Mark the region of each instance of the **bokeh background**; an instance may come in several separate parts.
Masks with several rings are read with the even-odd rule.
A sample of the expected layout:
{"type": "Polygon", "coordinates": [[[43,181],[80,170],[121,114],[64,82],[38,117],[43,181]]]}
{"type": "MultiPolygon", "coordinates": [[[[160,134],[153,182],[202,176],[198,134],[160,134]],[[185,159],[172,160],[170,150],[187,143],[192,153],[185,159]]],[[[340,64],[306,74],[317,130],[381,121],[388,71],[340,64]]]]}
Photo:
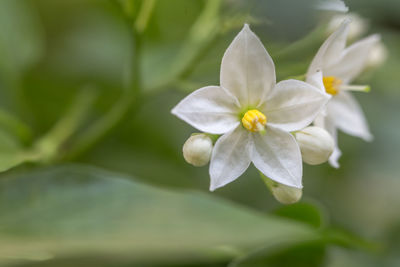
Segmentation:
{"type": "Polygon", "coordinates": [[[312,1],[168,0],[108,0],[2,0],[0,6],[0,167],[3,172],[0,176],[0,266],[330,266],[400,266],[400,74],[400,2],[396,0],[346,0],[349,9],[369,21],[364,35],[380,33],[389,55],[382,66],[364,71],[357,82],[371,85],[371,92],[354,94],[362,106],[375,138],[372,144],[340,133],[339,139],[342,150],[341,168],[336,170],[325,164],[318,166],[304,166],[304,198],[297,204],[284,206],[275,200],[253,166],[236,181],[212,193],[208,192],[209,180],[207,167],[195,168],[184,161],[181,150],[184,142],[196,130],[170,114],[170,110],[182,98],[199,87],[219,83],[219,70],[222,54],[246,21],[261,39],[275,62],[278,79],[304,74],[312,58],[327,35],[327,24],[333,13],[314,9],[312,1]]]}

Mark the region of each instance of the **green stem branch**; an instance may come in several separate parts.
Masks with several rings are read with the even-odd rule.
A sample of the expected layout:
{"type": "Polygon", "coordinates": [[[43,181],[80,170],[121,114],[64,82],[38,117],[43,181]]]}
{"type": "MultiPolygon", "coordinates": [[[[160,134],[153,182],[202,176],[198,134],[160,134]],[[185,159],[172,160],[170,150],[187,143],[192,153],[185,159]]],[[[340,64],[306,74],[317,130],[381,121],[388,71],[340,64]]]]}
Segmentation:
{"type": "Polygon", "coordinates": [[[36,159],[42,161],[47,162],[53,160],[59,156],[60,149],[65,143],[76,131],[82,124],[85,119],[91,106],[94,101],[95,97],[94,91],[90,88],[91,89],[84,89],[81,94],[77,95],[76,101],[65,114],[46,135],[39,139],[35,144],[33,148],[33,152],[28,153],[29,155],[36,154],[36,159]]]}
{"type": "Polygon", "coordinates": [[[103,116],[96,121],[84,132],[78,137],[74,144],[74,148],[69,151],[64,157],[68,159],[74,158],[88,150],[106,135],[117,125],[121,122],[132,107],[137,107],[140,96],[140,51],[141,45],[139,32],[137,32],[131,19],[127,17],[126,19],[129,27],[131,30],[131,37],[132,47],[130,59],[128,63],[127,82],[126,88],[120,97],[110,110],[103,116]]]}

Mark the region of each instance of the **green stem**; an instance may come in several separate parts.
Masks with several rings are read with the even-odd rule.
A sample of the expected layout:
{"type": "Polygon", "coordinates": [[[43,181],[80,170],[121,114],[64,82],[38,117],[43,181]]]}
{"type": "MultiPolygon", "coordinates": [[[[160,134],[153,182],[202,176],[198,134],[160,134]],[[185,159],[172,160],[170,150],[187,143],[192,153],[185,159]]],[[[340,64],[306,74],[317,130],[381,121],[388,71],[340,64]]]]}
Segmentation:
{"type": "Polygon", "coordinates": [[[319,47],[326,37],[326,25],[318,27],[307,35],[307,36],[303,38],[280,50],[278,53],[274,54],[274,61],[285,60],[293,60],[298,58],[300,59],[304,57],[304,53],[310,52],[314,53],[313,51],[319,47]]]}
{"type": "Polygon", "coordinates": [[[135,29],[136,27],[137,32],[141,33],[144,32],[147,26],[156,2],[156,0],[144,0],[142,4],[140,9],[139,14],[135,22],[135,29]]]}
{"type": "Polygon", "coordinates": [[[120,97],[110,110],[110,111],[96,121],[84,132],[77,139],[74,144],[74,148],[67,153],[64,158],[71,159],[83,153],[93,146],[113,129],[117,125],[121,122],[132,107],[139,103],[140,91],[140,36],[133,26],[131,19],[127,18],[128,25],[131,29],[131,34],[132,48],[130,60],[128,63],[129,67],[127,88],[124,91],[120,97]]]}
{"type": "Polygon", "coordinates": [[[161,77],[148,86],[147,90],[153,93],[175,83],[185,77],[192,70],[193,66],[197,61],[199,57],[218,35],[220,31],[219,25],[220,21],[218,17],[218,13],[221,5],[221,0],[207,0],[205,6],[201,13],[189,31],[188,37],[185,41],[179,53],[171,65],[168,71],[161,77]]]}
{"type": "Polygon", "coordinates": [[[272,188],[277,187],[279,184],[276,182],[270,179],[260,172],[259,173],[261,178],[269,190],[272,192],[272,188]]]}
{"type": "Polygon", "coordinates": [[[27,125],[18,118],[15,116],[2,109],[0,109],[0,125],[3,130],[6,129],[13,135],[17,136],[23,143],[29,143],[31,140],[32,136],[32,132],[29,126],[27,125]]]}
{"type": "Polygon", "coordinates": [[[45,162],[53,160],[57,157],[60,151],[61,146],[73,135],[85,119],[95,98],[94,90],[90,89],[84,89],[81,94],[77,95],[76,101],[66,113],[46,135],[39,139],[33,147],[33,151],[28,153],[30,155],[38,155],[33,157],[45,162]]]}

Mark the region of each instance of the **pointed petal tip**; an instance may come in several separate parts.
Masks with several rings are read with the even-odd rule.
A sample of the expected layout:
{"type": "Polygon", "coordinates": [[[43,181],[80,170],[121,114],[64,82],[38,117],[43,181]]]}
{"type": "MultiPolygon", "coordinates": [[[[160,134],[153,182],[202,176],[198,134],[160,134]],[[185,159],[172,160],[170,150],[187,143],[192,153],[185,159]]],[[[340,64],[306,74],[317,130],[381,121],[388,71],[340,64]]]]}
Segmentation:
{"type": "Polygon", "coordinates": [[[210,192],[214,192],[216,188],[214,188],[214,187],[210,185],[209,190],[210,192]]]}
{"type": "Polygon", "coordinates": [[[244,25],[242,29],[242,32],[252,32],[249,25],[250,24],[244,23],[244,25]]]}
{"type": "Polygon", "coordinates": [[[374,136],[370,133],[366,134],[363,138],[362,136],[362,139],[367,142],[372,142],[374,140],[374,136]]]}
{"type": "Polygon", "coordinates": [[[337,169],[339,169],[340,165],[337,160],[333,160],[329,159],[329,165],[334,168],[337,169]]]}
{"type": "Polygon", "coordinates": [[[226,184],[217,184],[214,182],[212,181],[214,181],[211,177],[210,175],[211,180],[209,188],[210,193],[211,192],[213,192],[219,188],[224,186],[226,184]]]}
{"type": "Polygon", "coordinates": [[[170,110],[170,113],[176,116],[177,115],[176,106],[170,110]]]}

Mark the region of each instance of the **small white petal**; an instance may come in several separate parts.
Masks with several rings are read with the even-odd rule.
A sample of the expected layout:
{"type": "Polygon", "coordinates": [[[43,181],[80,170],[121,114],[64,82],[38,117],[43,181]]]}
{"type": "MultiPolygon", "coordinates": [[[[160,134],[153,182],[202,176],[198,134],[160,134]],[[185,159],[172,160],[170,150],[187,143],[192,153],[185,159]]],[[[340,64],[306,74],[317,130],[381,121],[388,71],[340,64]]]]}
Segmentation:
{"type": "Polygon", "coordinates": [[[380,39],[379,35],[375,34],[365,38],[353,44],[345,49],[339,60],[335,65],[328,67],[324,69],[324,76],[334,76],[340,78],[345,84],[350,82],[364,70],[367,65],[370,53],[374,46],[378,43],[380,39]]]}
{"type": "Polygon", "coordinates": [[[331,117],[336,127],[348,134],[351,135],[362,138],[366,141],[371,141],[373,138],[362,110],[357,102],[349,92],[342,92],[337,95],[328,103],[327,107],[329,116],[331,117]]]}
{"type": "Polygon", "coordinates": [[[344,50],[346,43],[347,36],[350,20],[345,19],[337,30],[327,38],[327,39],[322,45],[318,51],[309,67],[307,73],[307,77],[313,74],[319,69],[325,72],[325,68],[329,67],[336,64],[340,58],[340,56],[344,50]]]}
{"type": "Polygon", "coordinates": [[[287,131],[294,131],[302,129],[311,123],[322,109],[330,98],[327,94],[323,92],[319,89],[307,83],[296,80],[286,80],[278,83],[271,94],[262,106],[262,110],[267,118],[267,123],[272,126],[287,131]]]}
{"type": "Polygon", "coordinates": [[[338,161],[342,154],[338,146],[338,144],[337,129],[335,124],[331,117],[328,115],[324,115],[320,114],[316,119],[314,122],[314,125],[323,128],[330,134],[334,141],[334,149],[330,157],[329,158],[329,163],[332,167],[337,168],[341,167],[340,166],[338,161]]]}
{"type": "Polygon", "coordinates": [[[270,56],[259,39],[250,29],[246,23],[241,32],[235,38],[226,51],[223,57],[221,66],[220,81],[222,87],[228,90],[238,99],[242,106],[258,106],[262,98],[272,89],[276,82],[274,64],[270,56]]]}
{"type": "Polygon", "coordinates": [[[325,93],[325,87],[323,83],[323,75],[322,71],[318,69],[314,74],[310,74],[310,75],[306,77],[306,82],[319,89],[323,92],[325,93]]]}
{"type": "Polygon", "coordinates": [[[183,99],[180,103],[178,103],[172,111],[172,113],[197,129],[204,132],[214,134],[223,134],[233,129],[240,124],[237,114],[239,109],[233,97],[220,87],[216,86],[208,86],[197,90],[183,99]]]}
{"type": "Polygon", "coordinates": [[[333,167],[337,169],[341,166],[340,165],[338,161],[342,154],[341,151],[337,145],[336,145],[334,149],[332,154],[329,159],[329,164],[333,167]]]}
{"type": "Polygon", "coordinates": [[[254,145],[252,148],[251,158],[255,166],[266,176],[272,180],[285,185],[298,188],[302,188],[302,161],[299,147],[295,139],[291,134],[276,128],[267,125],[265,135],[257,134],[252,134],[254,145]]]}
{"type": "Polygon", "coordinates": [[[233,181],[246,171],[251,162],[250,155],[250,132],[239,126],[234,130],[220,137],[216,143],[211,158],[210,167],[209,169],[211,181],[210,186],[210,192],[233,181]]]}

